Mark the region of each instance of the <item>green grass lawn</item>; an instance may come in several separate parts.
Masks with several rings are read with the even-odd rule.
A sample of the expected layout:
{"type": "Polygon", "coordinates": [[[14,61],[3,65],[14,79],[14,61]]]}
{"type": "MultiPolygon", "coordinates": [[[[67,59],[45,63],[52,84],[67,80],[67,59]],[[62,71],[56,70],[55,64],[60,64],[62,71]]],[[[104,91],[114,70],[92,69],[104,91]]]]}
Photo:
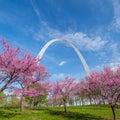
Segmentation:
{"type": "MultiPolygon", "coordinates": [[[[78,107],[67,107],[68,112],[66,113],[63,112],[63,108],[61,107],[55,107],[57,108],[49,107],[42,107],[37,109],[33,109],[31,110],[26,108],[24,112],[25,113],[20,113],[18,108],[0,108],[0,120],[112,120],[112,113],[110,107],[106,106],[78,106],[80,107],[76,106],[78,107]]],[[[116,109],[117,117],[119,120],[120,118],[120,113],[119,109],[116,109]]]]}

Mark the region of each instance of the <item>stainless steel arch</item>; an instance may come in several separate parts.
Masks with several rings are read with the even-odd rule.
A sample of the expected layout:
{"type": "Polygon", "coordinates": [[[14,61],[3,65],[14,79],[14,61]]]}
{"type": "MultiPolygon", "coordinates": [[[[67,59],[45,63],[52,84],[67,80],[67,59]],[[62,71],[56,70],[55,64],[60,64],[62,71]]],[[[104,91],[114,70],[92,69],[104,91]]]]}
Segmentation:
{"type": "Polygon", "coordinates": [[[43,56],[48,47],[55,42],[59,42],[58,41],[64,42],[70,45],[74,50],[77,54],[82,63],[85,70],[88,76],[90,72],[90,70],[84,58],[80,52],[77,47],[67,40],[65,39],[60,39],[56,38],[58,39],[53,39],[46,43],[40,51],[37,57],[37,58],[41,59],[43,56]]]}

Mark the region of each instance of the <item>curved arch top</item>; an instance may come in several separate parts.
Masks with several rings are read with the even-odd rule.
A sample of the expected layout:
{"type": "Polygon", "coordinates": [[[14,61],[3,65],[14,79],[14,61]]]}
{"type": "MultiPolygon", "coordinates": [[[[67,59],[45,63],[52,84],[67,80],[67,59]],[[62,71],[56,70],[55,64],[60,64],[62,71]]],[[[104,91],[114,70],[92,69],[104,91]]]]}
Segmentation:
{"type": "Polygon", "coordinates": [[[70,45],[74,50],[77,54],[82,63],[85,70],[88,76],[90,72],[90,70],[84,58],[80,52],[77,47],[67,40],[65,39],[61,39],[55,38],[57,39],[53,39],[46,43],[40,51],[37,57],[37,58],[41,59],[43,56],[48,47],[55,42],[62,41],[60,42],[64,42],[70,45]]]}

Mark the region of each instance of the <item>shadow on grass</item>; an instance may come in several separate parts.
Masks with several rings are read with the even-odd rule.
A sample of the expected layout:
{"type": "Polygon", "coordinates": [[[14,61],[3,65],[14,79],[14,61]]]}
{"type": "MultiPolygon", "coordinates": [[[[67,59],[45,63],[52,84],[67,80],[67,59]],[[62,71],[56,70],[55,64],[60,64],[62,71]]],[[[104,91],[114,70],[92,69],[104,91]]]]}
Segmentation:
{"type": "Polygon", "coordinates": [[[16,112],[17,113],[13,112],[0,111],[0,119],[4,120],[5,118],[9,118],[8,119],[16,116],[20,114],[16,112]]]}
{"type": "Polygon", "coordinates": [[[75,112],[67,112],[67,113],[59,111],[47,110],[46,112],[49,114],[57,116],[61,116],[68,119],[69,120],[104,120],[104,119],[98,116],[95,116],[90,114],[86,114],[75,112]]]}

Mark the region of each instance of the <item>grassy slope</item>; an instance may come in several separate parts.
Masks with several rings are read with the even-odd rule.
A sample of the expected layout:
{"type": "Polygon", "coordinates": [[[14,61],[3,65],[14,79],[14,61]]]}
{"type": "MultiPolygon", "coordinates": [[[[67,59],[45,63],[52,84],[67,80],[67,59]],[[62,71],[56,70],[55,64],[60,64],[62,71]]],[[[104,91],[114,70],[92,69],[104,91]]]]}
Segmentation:
{"type": "MultiPolygon", "coordinates": [[[[98,107],[90,106],[84,106],[80,107],[69,107],[67,108],[68,112],[66,114],[63,112],[63,108],[61,107],[57,108],[59,107],[53,108],[44,108],[29,110],[30,109],[25,109],[25,112],[21,114],[20,112],[19,114],[19,109],[17,108],[0,108],[0,120],[110,120],[112,117],[111,109],[107,106],[96,106],[98,107]]],[[[117,115],[117,119],[118,117],[120,120],[120,111],[118,110],[116,110],[117,115]]]]}

